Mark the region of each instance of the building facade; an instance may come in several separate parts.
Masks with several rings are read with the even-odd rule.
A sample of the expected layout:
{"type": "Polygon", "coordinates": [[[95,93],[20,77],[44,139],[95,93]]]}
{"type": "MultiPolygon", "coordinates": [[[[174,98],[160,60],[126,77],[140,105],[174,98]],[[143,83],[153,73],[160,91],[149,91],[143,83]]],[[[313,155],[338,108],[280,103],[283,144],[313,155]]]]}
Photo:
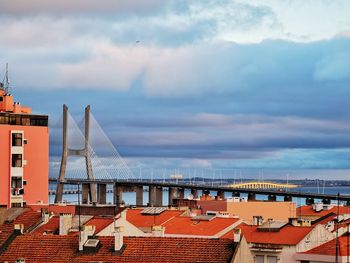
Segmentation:
{"type": "Polygon", "coordinates": [[[8,94],[0,82],[0,179],[0,205],[8,208],[13,207],[21,207],[25,204],[44,203],[48,203],[48,174],[49,152],[49,140],[48,115],[38,115],[32,114],[31,108],[22,106],[14,100],[12,95],[8,94]]]}

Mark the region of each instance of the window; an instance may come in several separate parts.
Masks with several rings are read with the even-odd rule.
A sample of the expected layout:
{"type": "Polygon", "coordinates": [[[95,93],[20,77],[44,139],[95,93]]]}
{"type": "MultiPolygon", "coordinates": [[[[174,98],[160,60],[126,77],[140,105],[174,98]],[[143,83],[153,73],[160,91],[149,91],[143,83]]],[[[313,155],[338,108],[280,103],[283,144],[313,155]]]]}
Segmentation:
{"type": "Polygon", "coordinates": [[[22,204],[20,203],[11,203],[11,207],[18,207],[16,208],[22,207],[22,204]]]}
{"type": "Polygon", "coordinates": [[[277,256],[267,256],[267,263],[277,263],[277,256]]]}
{"type": "Polygon", "coordinates": [[[1,103],[3,101],[3,97],[1,95],[0,100],[1,103]]]}
{"type": "Polygon", "coordinates": [[[12,154],[12,167],[22,167],[22,154],[12,154]]]}
{"type": "Polygon", "coordinates": [[[22,188],[23,186],[22,181],[22,177],[12,177],[11,180],[11,188],[22,188]]]}
{"type": "Polygon", "coordinates": [[[255,262],[258,263],[264,263],[264,255],[256,255],[255,258],[255,262]]]}
{"type": "Polygon", "coordinates": [[[42,126],[47,127],[48,125],[48,116],[44,115],[38,115],[22,114],[2,113],[1,111],[0,116],[0,124],[16,125],[31,126],[42,126]]]}
{"type": "Polygon", "coordinates": [[[12,133],[12,146],[22,146],[22,133],[12,133]]]}

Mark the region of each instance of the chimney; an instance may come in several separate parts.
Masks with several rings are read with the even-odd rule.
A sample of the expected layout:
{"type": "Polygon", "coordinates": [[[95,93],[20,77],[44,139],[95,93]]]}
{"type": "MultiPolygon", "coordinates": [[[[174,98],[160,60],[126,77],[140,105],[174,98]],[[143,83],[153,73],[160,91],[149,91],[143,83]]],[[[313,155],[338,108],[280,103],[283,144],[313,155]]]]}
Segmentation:
{"type": "Polygon", "coordinates": [[[42,220],[44,224],[48,223],[48,222],[50,218],[50,214],[48,210],[43,208],[41,210],[42,220]]]}
{"type": "Polygon", "coordinates": [[[24,263],[27,261],[23,258],[17,258],[15,261],[15,263],[24,263]]]}
{"type": "Polygon", "coordinates": [[[164,237],[165,229],[165,227],[161,226],[152,226],[152,236],[157,237],[164,237]]]}
{"type": "Polygon", "coordinates": [[[114,228],[114,234],[115,240],[114,247],[114,251],[117,252],[121,253],[123,249],[124,246],[123,241],[123,237],[124,227],[122,226],[118,226],[114,228]]]}
{"type": "Polygon", "coordinates": [[[59,235],[67,235],[72,226],[72,214],[69,214],[61,213],[59,219],[59,235]]]}
{"type": "Polygon", "coordinates": [[[261,216],[253,216],[253,225],[258,226],[262,225],[263,221],[263,217],[261,216]]]}
{"type": "Polygon", "coordinates": [[[289,224],[293,225],[294,226],[299,226],[300,225],[298,221],[298,218],[289,218],[288,220],[289,224]]]}
{"type": "Polygon", "coordinates": [[[317,212],[319,212],[323,210],[324,209],[323,204],[324,203],[315,203],[317,204],[313,204],[313,209],[317,212]]]}
{"type": "Polygon", "coordinates": [[[88,226],[83,226],[83,228],[81,232],[80,231],[79,246],[79,251],[83,251],[84,247],[84,245],[88,239],[88,238],[94,234],[95,230],[95,226],[91,225],[86,225],[88,226]]]}
{"type": "Polygon", "coordinates": [[[235,230],[234,228],[234,242],[239,243],[241,238],[241,230],[240,228],[236,228],[235,230]]]}
{"type": "Polygon", "coordinates": [[[19,234],[23,234],[24,230],[24,225],[22,224],[15,224],[14,227],[14,232],[19,234]]]}

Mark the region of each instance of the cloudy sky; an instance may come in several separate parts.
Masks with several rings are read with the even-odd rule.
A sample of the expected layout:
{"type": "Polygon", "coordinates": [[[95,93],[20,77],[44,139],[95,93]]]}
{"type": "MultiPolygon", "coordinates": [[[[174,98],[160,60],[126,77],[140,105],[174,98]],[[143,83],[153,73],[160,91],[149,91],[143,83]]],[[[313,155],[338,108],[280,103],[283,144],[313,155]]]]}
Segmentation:
{"type": "MultiPolygon", "coordinates": [[[[350,0],[288,0],[284,1],[266,0],[236,1],[140,0],[115,1],[85,0],[28,0],[0,0],[0,69],[9,61],[14,96],[23,104],[30,105],[36,113],[49,113],[53,130],[59,120],[63,103],[68,104],[71,112],[77,119],[81,118],[84,106],[90,103],[94,115],[122,156],[132,165],[163,167],[251,168],[264,169],[267,177],[270,170],[278,169],[303,176],[317,177],[321,173],[329,178],[350,178],[350,0]]],[[[51,156],[59,156],[57,135],[53,135],[51,146],[51,156]]]]}

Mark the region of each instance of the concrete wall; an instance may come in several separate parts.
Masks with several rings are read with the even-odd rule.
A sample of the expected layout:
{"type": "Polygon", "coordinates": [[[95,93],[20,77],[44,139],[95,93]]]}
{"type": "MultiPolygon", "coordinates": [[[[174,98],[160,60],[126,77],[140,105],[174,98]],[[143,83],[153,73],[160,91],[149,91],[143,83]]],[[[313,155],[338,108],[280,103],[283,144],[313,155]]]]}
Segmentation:
{"type": "Polygon", "coordinates": [[[9,206],[10,184],[10,130],[10,126],[8,125],[0,125],[0,172],[0,205],[4,205],[9,206]]]}
{"type": "Polygon", "coordinates": [[[296,248],[297,252],[304,252],[316,247],[329,241],[333,239],[334,239],[334,234],[326,230],[326,228],[322,225],[316,225],[310,233],[304,237],[305,238],[298,243],[296,248]]]}
{"type": "Polygon", "coordinates": [[[289,217],[296,217],[296,207],[295,203],[291,202],[276,202],[254,201],[247,202],[227,202],[227,212],[233,215],[238,215],[245,223],[251,224],[252,222],[253,216],[262,216],[264,221],[267,221],[267,219],[271,218],[276,221],[286,221],[287,223],[289,217]]]}
{"type": "Polygon", "coordinates": [[[248,245],[244,237],[242,236],[240,243],[239,243],[234,255],[233,256],[231,263],[243,263],[241,262],[248,263],[253,263],[254,261],[252,253],[251,253],[248,245]]]}
{"type": "Polygon", "coordinates": [[[142,231],[135,226],[128,222],[124,217],[121,217],[117,219],[115,223],[114,222],[98,233],[96,234],[99,236],[113,236],[114,234],[114,226],[123,226],[124,228],[124,236],[149,236],[149,234],[147,234],[142,231]]]}
{"type": "Polygon", "coordinates": [[[23,166],[23,178],[27,183],[24,187],[24,193],[23,200],[29,204],[33,204],[39,202],[48,203],[48,178],[49,146],[49,127],[10,125],[0,125],[0,148],[1,152],[0,157],[0,205],[10,206],[10,166],[11,168],[10,157],[11,130],[24,131],[24,139],[27,139],[28,144],[23,144],[24,151],[23,158],[26,162],[23,166]]]}
{"type": "Polygon", "coordinates": [[[33,204],[41,201],[44,203],[48,203],[48,180],[49,166],[48,168],[49,160],[49,128],[36,126],[35,127],[29,126],[24,126],[20,128],[24,131],[24,138],[28,140],[28,144],[24,145],[24,159],[27,160],[27,164],[24,167],[24,180],[26,180],[27,184],[24,188],[24,200],[29,204],[33,204]]]}

